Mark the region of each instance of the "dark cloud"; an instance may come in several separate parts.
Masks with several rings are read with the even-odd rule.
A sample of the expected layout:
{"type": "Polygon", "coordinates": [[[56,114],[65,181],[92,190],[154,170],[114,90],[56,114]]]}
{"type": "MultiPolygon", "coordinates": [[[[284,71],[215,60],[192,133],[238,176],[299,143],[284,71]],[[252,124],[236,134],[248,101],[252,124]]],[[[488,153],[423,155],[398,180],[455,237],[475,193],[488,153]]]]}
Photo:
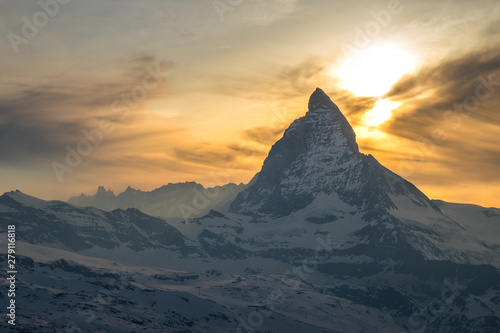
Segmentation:
{"type": "MultiPolygon", "coordinates": [[[[81,78],[68,76],[48,79],[42,84],[30,86],[24,85],[18,89],[17,93],[0,97],[0,152],[3,164],[14,164],[19,161],[23,162],[27,160],[36,161],[40,159],[52,160],[66,155],[65,145],[73,145],[83,139],[82,130],[91,130],[97,127],[99,119],[107,119],[116,124],[132,120],[140,108],[130,108],[126,118],[123,113],[112,111],[111,102],[121,98],[123,94],[129,94],[134,86],[142,86],[144,77],[148,72],[147,67],[154,63],[158,64],[154,69],[163,72],[158,75],[163,75],[174,65],[170,62],[158,61],[151,55],[141,54],[126,62],[121,74],[115,77],[98,79],[81,78]]],[[[148,91],[147,98],[151,99],[157,97],[160,91],[164,91],[163,85],[160,89],[148,91]]],[[[161,80],[167,80],[163,76],[161,80]]]]}
{"type": "Polygon", "coordinates": [[[344,90],[337,89],[332,91],[326,91],[326,92],[340,109],[348,119],[351,125],[355,126],[359,124],[363,115],[375,106],[376,99],[369,97],[360,97],[356,96],[348,91],[344,90]]]}
{"type": "Polygon", "coordinates": [[[275,129],[268,127],[257,127],[245,131],[244,135],[245,139],[253,141],[259,143],[267,145],[271,144],[277,141],[282,135],[286,128],[287,127],[283,127],[275,129]]]}
{"type": "Polygon", "coordinates": [[[384,129],[391,134],[418,142],[427,142],[433,146],[433,151],[423,149],[424,160],[428,162],[431,157],[439,156],[438,160],[431,162],[439,166],[440,172],[427,169],[426,177],[440,184],[459,180],[464,181],[500,181],[499,165],[500,157],[500,147],[493,142],[498,142],[500,130],[500,117],[498,113],[500,102],[500,48],[496,48],[465,54],[434,66],[426,68],[412,76],[407,76],[394,85],[386,97],[404,103],[384,129]],[[436,139],[436,133],[440,133],[446,136],[444,140],[436,139]]]}
{"type": "Polygon", "coordinates": [[[254,146],[238,144],[230,144],[229,143],[228,148],[241,155],[248,157],[263,157],[267,156],[269,150],[266,146],[266,149],[259,149],[254,146]]]}
{"type": "Polygon", "coordinates": [[[411,170],[410,174],[405,176],[418,184],[428,184],[433,186],[437,185],[451,188],[469,184],[482,184],[487,185],[500,184],[500,175],[499,171],[500,159],[500,150],[489,147],[479,146],[477,144],[454,138],[447,141],[436,148],[436,154],[428,155],[417,149],[396,163],[393,171],[399,172],[402,165],[402,170],[411,170]],[[408,161],[413,158],[412,162],[408,161]]]}
{"type": "Polygon", "coordinates": [[[447,111],[462,115],[466,114],[474,118],[480,118],[487,122],[498,121],[495,109],[492,105],[497,105],[500,97],[500,47],[488,50],[470,53],[434,66],[426,68],[414,75],[407,76],[394,85],[386,96],[394,100],[404,102],[403,112],[396,114],[386,128],[390,133],[410,139],[429,138],[434,128],[449,117],[447,111]],[[473,108],[473,112],[467,111],[472,109],[469,103],[477,100],[478,91],[487,98],[481,98],[479,105],[473,108]],[[498,85],[491,88],[485,86],[484,82],[488,82],[492,80],[498,85]]]}
{"type": "Polygon", "coordinates": [[[461,181],[479,181],[487,183],[490,182],[500,182],[500,147],[494,143],[498,142],[500,130],[500,124],[493,126],[482,126],[476,123],[477,129],[473,135],[467,135],[460,132],[439,144],[436,148],[440,156],[440,164],[444,166],[449,170],[453,170],[452,174],[457,182],[457,175],[461,181]]]}

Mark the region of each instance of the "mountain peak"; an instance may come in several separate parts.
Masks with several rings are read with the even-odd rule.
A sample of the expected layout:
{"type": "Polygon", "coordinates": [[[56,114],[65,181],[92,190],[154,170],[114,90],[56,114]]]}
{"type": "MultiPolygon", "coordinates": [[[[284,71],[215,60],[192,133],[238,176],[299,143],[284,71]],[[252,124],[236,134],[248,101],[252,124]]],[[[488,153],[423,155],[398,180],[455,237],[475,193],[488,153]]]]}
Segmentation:
{"type": "Polygon", "coordinates": [[[390,196],[411,193],[415,199],[409,199],[419,203],[423,206],[433,206],[427,197],[411,185],[379,164],[374,158],[360,153],[354,131],[341,111],[321,89],[317,88],[310,97],[308,111],[305,116],[295,120],[288,128],[281,139],[274,144],[264,162],[261,170],[252,180],[247,188],[239,194],[230,207],[230,211],[255,216],[286,216],[311,204],[316,198],[329,197],[331,207],[341,204],[346,204],[362,211],[397,208],[390,196]]]}
{"type": "Polygon", "coordinates": [[[97,197],[101,198],[101,199],[109,197],[115,197],[114,192],[110,190],[106,190],[104,186],[99,186],[95,195],[97,197]]]}
{"type": "Polygon", "coordinates": [[[357,146],[355,133],[345,117],[339,109],[321,89],[317,88],[310,97],[308,110],[305,116],[295,120],[285,132],[282,138],[273,145],[259,173],[246,191],[242,192],[230,206],[233,211],[246,213],[259,207],[264,211],[272,211],[272,215],[286,215],[293,211],[304,207],[311,202],[315,194],[321,192],[328,193],[332,191],[330,182],[337,169],[343,170],[358,163],[361,155],[357,146]],[[253,197],[245,199],[246,195],[253,197]]]}
{"type": "Polygon", "coordinates": [[[107,191],[104,186],[98,186],[97,193],[95,194],[102,194],[107,192],[107,191]]]}
{"type": "MultiPolygon", "coordinates": [[[[343,114],[338,107],[322,89],[318,88],[317,87],[310,97],[308,105],[308,110],[304,118],[320,118],[315,122],[319,123],[316,126],[318,130],[323,131],[338,132],[340,141],[344,141],[341,139],[346,139],[347,146],[354,152],[360,152],[356,140],[356,136],[351,126],[343,114]]],[[[339,145],[339,140],[334,144],[339,145]]]]}
{"type": "Polygon", "coordinates": [[[339,108],[335,105],[327,94],[320,88],[316,88],[310,97],[308,106],[309,110],[308,113],[328,110],[340,112],[339,108]]]}

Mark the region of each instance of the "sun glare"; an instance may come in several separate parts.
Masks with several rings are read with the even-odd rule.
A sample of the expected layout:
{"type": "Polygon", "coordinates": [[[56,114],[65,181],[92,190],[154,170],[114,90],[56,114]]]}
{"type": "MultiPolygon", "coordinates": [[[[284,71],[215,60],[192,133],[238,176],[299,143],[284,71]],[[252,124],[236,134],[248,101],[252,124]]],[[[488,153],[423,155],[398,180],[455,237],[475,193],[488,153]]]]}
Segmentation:
{"type": "Polygon", "coordinates": [[[417,62],[415,56],[409,52],[393,44],[386,43],[373,46],[354,54],[346,60],[339,68],[332,71],[333,75],[341,80],[341,87],[352,92],[358,96],[368,96],[379,97],[386,93],[404,74],[412,72],[416,67],[417,62]]]}
{"type": "Polygon", "coordinates": [[[392,111],[400,105],[402,104],[399,102],[392,101],[388,99],[383,99],[376,102],[374,107],[366,113],[363,117],[363,124],[370,127],[377,126],[390,119],[392,115],[392,111]]]}

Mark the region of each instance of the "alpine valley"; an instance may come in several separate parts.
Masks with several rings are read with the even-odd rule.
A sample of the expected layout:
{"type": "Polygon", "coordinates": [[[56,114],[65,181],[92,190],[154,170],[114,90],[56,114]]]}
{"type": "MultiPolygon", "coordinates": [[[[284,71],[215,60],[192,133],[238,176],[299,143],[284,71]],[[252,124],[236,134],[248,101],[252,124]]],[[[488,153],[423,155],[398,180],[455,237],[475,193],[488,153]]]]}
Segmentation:
{"type": "MultiPolygon", "coordinates": [[[[11,328],[4,319],[1,328],[21,332],[264,332],[270,333],[371,332],[500,332],[500,209],[431,200],[415,186],[383,166],[373,156],[360,153],[354,131],[340,110],[321,89],[317,89],[310,98],[307,114],[293,122],[271,149],[260,170],[248,184],[231,184],[210,188],[194,183],[169,184],[151,192],[129,189],[117,195],[100,187],[95,196],[72,197],[69,202],[40,200],[18,191],[7,192],[0,197],[0,226],[4,234],[12,224],[16,229],[16,326],[11,328]]],[[[1,293],[4,310],[8,281],[1,293]]],[[[1,267],[7,267],[7,255],[1,255],[1,267]]]]}

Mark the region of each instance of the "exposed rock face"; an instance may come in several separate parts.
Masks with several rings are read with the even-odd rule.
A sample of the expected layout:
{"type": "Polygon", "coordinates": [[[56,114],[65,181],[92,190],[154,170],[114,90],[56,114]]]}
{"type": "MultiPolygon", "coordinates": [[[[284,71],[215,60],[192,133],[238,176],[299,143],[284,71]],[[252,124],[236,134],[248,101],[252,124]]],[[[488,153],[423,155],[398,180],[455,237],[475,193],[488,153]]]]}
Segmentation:
{"type": "Polygon", "coordinates": [[[319,87],[310,97],[309,110],[306,115],[294,121],[285,132],[282,139],[274,144],[260,171],[255,177],[248,188],[240,193],[230,207],[231,211],[253,216],[266,215],[275,217],[284,216],[308,206],[319,194],[337,194],[342,201],[363,210],[397,207],[388,194],[412,194],[420,205],[437,208],[427,197],[412,185],[383,167],[370,155],[365,155],[359,152],[354,131],[340,110],[319,87]]]}

